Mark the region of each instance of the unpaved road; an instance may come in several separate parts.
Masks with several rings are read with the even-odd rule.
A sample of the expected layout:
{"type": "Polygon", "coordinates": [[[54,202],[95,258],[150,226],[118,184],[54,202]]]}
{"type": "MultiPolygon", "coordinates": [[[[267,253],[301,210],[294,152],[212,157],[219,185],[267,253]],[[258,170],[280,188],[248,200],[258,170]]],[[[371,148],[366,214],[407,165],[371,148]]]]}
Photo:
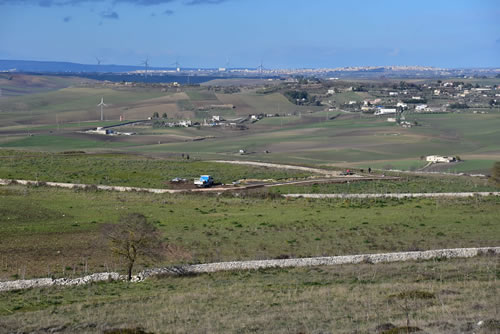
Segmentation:
{"type": "MultiPolygon", "coordinates": [[[[73,189],[81,188],[82,189],[88,189],[93,187],[100,190],[124,192],[129,192],[134,191],[160,194],[169,193],[201,192],[220,193],[226,191],[239,191],[263,187],[272,187],[281,185],[320,182],[346,182],[350,179],[321,179],[300,181],[296,181],[268,184],[256,184],[236,187],[232,186],[228,187],[223,187],[187,189],[169,189],[147,188],[117,186],[93,185],[53,182],[39,182],[31,180],[18,180],[0,179],[0,185],[8,185],[13,183],[23,185],[44,185],[46,186],[73,189]]],[[[283,194],[282,197],[325,198],[397,198],[420,197],[453,197],[458,198],[480,196],[500,196],[500,192],[456,192],[454,193],[388,193],[348,194],[344,193],[330,194],[283,194]]],[[[359,178],[352,181],[360,181],[365,179],[359,178]]]]}
{"type": "MultiPolygon", "coordinates": [[[[284,169],[297,170],[305,171],[309,172],[323,175],[331,177],[342,177],[341,172],[309,167],[298,166],[281,164],[269,163],[249,161],[236,161],[218,160],[213,161],[213,162],[243,165],[248,165],[264,167],[284,169]]],[[[350,177],[363,177],[361,176],[351,175],[350,177]]]]}

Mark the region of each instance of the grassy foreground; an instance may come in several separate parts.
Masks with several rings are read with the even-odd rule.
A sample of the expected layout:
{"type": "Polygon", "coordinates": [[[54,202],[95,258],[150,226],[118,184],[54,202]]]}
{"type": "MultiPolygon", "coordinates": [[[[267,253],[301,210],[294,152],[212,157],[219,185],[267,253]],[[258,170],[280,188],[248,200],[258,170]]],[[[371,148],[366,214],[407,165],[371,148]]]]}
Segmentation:
{"type": "Polygon", "coordinates": [[[171,245],[171,253],[164,264],[209,262],[220,261],[352,254],[462,247],[498,246],[500,203],[500,197],[460,199],[410,199],[330,200],[286,199],[264,192],[216,195],[190,194],[160,195],[144,193],[121,193],[98,191],[68,190],[44,187],[2,186],[0,190],[0,279],[29,277],[73,275],[110,270],[119,270],[124,267],[111,256],[100,234],[100,226],[107,222],[117,222],[121,215],[133,212],[142,213],[164,233],[165,240],[171,245]]]}
{"type": "Polygon", "coordinates": [[[121,328],[141,328],[151,333],[375,333],[377,328],[404,327],[408,318],[411,327],[418,327],[428,333],[496,333],[499,329],[499,285],[500,271],[498,257],[484,256],[477,258],[369,265],[365,264],[307,268],[225,272],[187,277],[166,277],[135,284],[122,282],[94,284],[80,287],[24,290],[0,293],[0,332],[24,331],[42,331],[102,333],[107,330],[121,328]],[[479,329],[476,324],[481,320],[485,324],[479,329]]]}

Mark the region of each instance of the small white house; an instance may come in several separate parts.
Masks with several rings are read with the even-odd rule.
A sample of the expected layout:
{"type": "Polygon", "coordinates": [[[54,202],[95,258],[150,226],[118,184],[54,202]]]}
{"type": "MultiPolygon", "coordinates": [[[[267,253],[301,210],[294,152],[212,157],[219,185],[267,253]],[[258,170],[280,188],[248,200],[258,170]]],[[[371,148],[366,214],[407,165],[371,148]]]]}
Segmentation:
{"type": "Polygon", "coordinates": [[[389,92],[389,96],[397,96],[400,94],[397,92],[389,92]]]}
{"type": "Polygon", "coordinates": [[[333,89],[328,89],[328,92],[326,93],[333,95],[335,92],[335,90],[333,89]]]}
{"type": "Polygon", "coordinates": [[[416,111],[424,111],[426,110],[428,106],[425,104],[419,104],[421,105],[417,105],[415,108],[416,111]]]}
{"type": "Polygon", "coordinates": [[[403,109],[403,110],[408,109],[408,105],[407,104],[402,102],[398,102],[396,106],[403,109]]]}
{"type": "Polygon", "coordinates": [[[182,127],[191,127],[192,123],[190,120],[182,120],[180,121],[179,121],[178,125],[182,127]]]}
{"type": "Polygon", "coordinates": [[[396,118],[387,118],[387,122],[395,123],[397,121],[396,118]]]}
{"type": "Polygon", "coordinates": [[[432,156],[427,156],[426,159],[427,162],[438,163],[448,163],[456,161],[456,158],[454,157],[445,156],[431,155],[432,156]]]}
{"type": "Polygon", "coordinates": [[[375,111],[374,115],[394,114],[398,113],[396,108],[379,108],[375,111]]]}

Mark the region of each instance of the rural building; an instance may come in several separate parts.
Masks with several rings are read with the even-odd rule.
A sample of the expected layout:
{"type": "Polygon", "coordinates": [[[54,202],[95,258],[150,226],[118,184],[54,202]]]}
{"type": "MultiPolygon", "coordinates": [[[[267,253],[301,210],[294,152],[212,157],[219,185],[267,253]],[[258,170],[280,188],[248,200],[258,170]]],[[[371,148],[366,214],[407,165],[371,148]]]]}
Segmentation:
{"type": "Polygon", "coordinates": [[[426,157],[426,161],[434,163],[448,163],[456,161],[456,157],[442,156],[435,155],[431,155],[426,157]]]}
{"type": "Polygon", "coordinates": [[[397,109],[395,108],[378,108],[375,112],[374,114],[377,115],[391,114],[395,114],[397,113],[397,109]]]}
{"type": "Polygon", "coordinates": [[[182,120],[177,123],[179,125],[177,126],[184,127],[190,127],[192,126],[192,122],[189,120],[185,121],[187,120],[182,120]]]}
{"type": "Polygon", "coordinates": [[[396,106],[399,108],[404,109],[402,110],[408,109],[408,105],[407,104],[402,102],[398,102],[396,106]]]}
{"type": "Polygon", "coordinates": [[[425,104],[420,104],[422,105],[417,105],[415,108],[416,111],[424,111],[426,110],[428,106],[425,104]]]}

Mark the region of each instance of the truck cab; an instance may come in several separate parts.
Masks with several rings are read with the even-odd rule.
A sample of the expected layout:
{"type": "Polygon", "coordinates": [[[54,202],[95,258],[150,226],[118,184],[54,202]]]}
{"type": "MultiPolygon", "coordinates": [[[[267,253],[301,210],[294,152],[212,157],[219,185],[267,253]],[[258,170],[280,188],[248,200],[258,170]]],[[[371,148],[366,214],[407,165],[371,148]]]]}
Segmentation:
{"type": "Polygon", "coordinates": [[[201,175],[199,179],[194,181],[194,184],[199,187],[209,187],[213,185],[214,181],[212,176],[208,175],[201,175]]]}

